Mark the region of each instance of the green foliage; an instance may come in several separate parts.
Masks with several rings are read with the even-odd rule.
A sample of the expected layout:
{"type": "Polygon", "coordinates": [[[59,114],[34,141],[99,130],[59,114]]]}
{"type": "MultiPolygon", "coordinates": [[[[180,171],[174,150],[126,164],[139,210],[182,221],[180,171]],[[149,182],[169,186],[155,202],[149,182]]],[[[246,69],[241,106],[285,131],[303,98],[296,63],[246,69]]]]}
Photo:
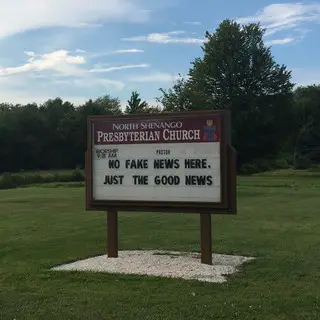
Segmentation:
{"type": "Polygon", "coordinates": [[[6,172],[1,176],[0,177],[0,189],[9,189],[16,188],[16,185],[14,180],[11,174],[6,172]]]}
{"type": "MultiPolygon", "coordinates": [[[[0,104],[0,172],[18,172],[22,170],[41,170],[75,168],[77,165],[84,166],[84,155],[86,150],[87,132],[87,117],[93,115],[118,115],[122,114],[120,100],[109,95],[105,95],[94,100],[89,100],[82,105],[76,107],[72,104],[59,98],[51,99],[39,106],[35,104],[20,105],[0,104]]],[[[136,112],[140,108],[143,112],[152,113],[160,113],[162,110],[158,107],[150,106],[140,100],[137,93],[135,93],[132,101],[135,112],[132,108],[132,113],[136,112]],[[139,103],[137,108],[136,104],[137,100],[139,103]]],[[[69,179],[61,177],[59,179],[69,179]]]]}
{"type": "Polygon", "coordinates": [[[291,167],[287,159],[286,158],[282,158],[268,159],[262,158],[260,159],[256,159],[252,162],[243,164],[239,169],[239,174],[244,175],[250,175],[262,172],[271,171],[279,169],[287,169],[291,167]]]}
{"type": "Polygon", "coordinates": [[[78,169],[77,167],[76,169],[72,171],[72,180],[70,180],[67,182],[72,181],[79,182],[84,181],[84,177],[85,179],[83,172],[78,169]]]}
{"type": "Polygon", "coordinates": [[[45,172],[35,173],[31,172],[11,173],[5,173],[0,176],[0,189],[9,189],[37,184],[58,182],[62,183],[69,182],[83,182],[85,179],[83,172],[78,169],[73,169],[75,170],[56,172],[45,172]]]}
{"type": "Polygon", "coordinates": [[[265,159],[261,158],[263,159],[255,159],[253,162],[244,164],[240,167],[239,172],[241,174],[248,175],[257,173],[262,172],[269,171],[273,169],[274,169],[274,162],[270,160],[265,159]]]}
{"type": "Polygon", "coordinates": [[[320,85],[311,85],[313,86],[299,87],[297,88],[294,95],[295,101],[294,107],[296,123],[295,122],[296,129],[293,133],[291,138],[294,149],[294,164],[297,168],[301,166],[306,166],[309,160],[309,166],[314,162],[320,163],[320,85]]]}
{"type": "Polygon", "coordinates": [[[192,98],[192,94],[191,90],[188,85],[189,85],[188,81],[187,81],[181,76],[177,79],[172,88],[170,88],[167,90],[160,88],[162,95],[161,97],[157,97],[157,101],[161,103],[164,107],[164,111],[171,112],[184,111],[193,110],[192,98]]]}
{"type": "Polygon", "coordinates": [[[271,49],[265,46],[263,41],[264,31],[258,24],[250,24],[242,26],[235,22],[228,20],[224,20],[213,34],[206,32],[206,41],[203,46],[203,57],[194,59],[190,70],[188,79],[179,79],[173,87],[167,91],[161,89],[163,96],[158,100],[163,103],[165,110],[172,111],[207,109],[224,109],[231,110],[232,118],[232,141],[238,152],[238,158],[240,166],[258,159],[277,155],[292,130],[293,113],[292,108],[293,97],[292,93],[291,72],[283,65],[278,65],[271,54],[271,49]]]}
{"type": "Polygon", "coordinates": [[[275,162],[275,169],[286,169],[290,168],[290,166],[287,159],[282,158],[280,159],[276,159],[275,162]]]}
{"type": "Polygon", "coordinates": [[[260,172],[260,170],[256,164],[252,163],[245,163],[247,164],[243,164],[238,170],[240,175],[251,175],[260,172]]]}
{"type": "Polygon", "coordinates": [[[311,162],[310,157],[307,155],[301,155],[296,159],[295,168],[298,169],[308,169],[310,168],[312,163],[311,162]]]}
{"type": "Polygon", "coordinates": [[[318,165],[313,165],[309,170],[309,172],[320,173],[320,166],[318,165]]]}
{"type": "Polygon", "coordinates": [[[130,96],[130,100],[127,101],[128,103],[126,107],[125,112],[127,114],[134,114],[146,112],[148,108],[148,103],[145,101],[141,101],[140,95],[137,91],[133,91],[131,97],[130,96]]]}
{"type": "Polygon", "coordinates": [[[163,109],[159,106],[148,106],[148,107],[145,112],[149,113],[150,114],[158,114],[163,112],[163,109]]]}

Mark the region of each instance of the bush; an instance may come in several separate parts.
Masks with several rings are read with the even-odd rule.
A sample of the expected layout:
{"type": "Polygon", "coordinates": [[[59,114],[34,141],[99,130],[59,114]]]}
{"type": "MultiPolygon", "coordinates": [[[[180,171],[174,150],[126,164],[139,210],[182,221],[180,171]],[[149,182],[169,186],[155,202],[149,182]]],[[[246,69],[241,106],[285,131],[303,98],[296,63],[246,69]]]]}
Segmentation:
{"type": "Polygon", "coordinates": [[[271,161],[267,159],[256,159],[256,160],[250,163],[245,164],[240,167],[239,172],[240,174],[249,175],[261,172],[272,170],[273,166],[271,161]]]}
{"type": "Polygon", "coordinates": [[[54,173],[54,181],[52,182],[68,182],[72,181],[72,172],[56,172],[58,173],[54,173]]]}
{"type": "Polygon", "coordinates": [[[9,173],[5,173],[1,176],[0,177],[0,189],[11,189],[16,187],[14,180],[11,174],[9,173]]]}
{"type": "Polygon", "coordinates": [[[274,165],[275,163],[275,169],[286,169],[290,168],[290,166],[287,159],[276,159],[274,165]]]}
{"type": "Polygon", "coordinates": [[[45,177],[40,175],[39,173],[35,173],[31,174],[18,174],[14,175],[16,180],[17,185],[26,185],[36,183],[41,183],[45,181],[45,177]]]}
{"type": "Polygon", "coordinates": [[[8,189],[30,185],[34,184],[58,182],[62,183],[71,182],[82,182],[86,179],[84,175],[79,168],[72,171],[48,173],[12,173],[14,174],[6,173],[0,175],[0,189],[8,189]]]}
{"type": "Polygon", "coordinates": [[[77,182],[81,182],[85,180],[85,177],[81,171],[77,168],[76,169],[72,171],[72,176],[73,180],[71,181],[77,182]]]}
{"type": "Polygon", "coordinates": [[[309,157],[307,156],[299,156],[296,160],[296,164],[295,168],[299,170],[303,170],[311,168],[312,163],[309,157]]]}
{"type": "Polygon", "coordinates": [[[264,159],[258,159],[254,161],[259,169],[259,172],[263,172],[272,170],[273,168],[272,160],[264,159]]]}
{"type": "MultiPolygon", "coordinates": [[[[277,159],[281,160],[285,160],[290,168],[291,167],[292,167],[294,163],[294,157],[293,153],[287,153],[282,152],[277,156],[279,157],[277,159]]],[[[285,169],[287,168],[282,168],[285,169]]]]}
{"type": "Polygon", "coordinates": [[[320,173],[320,165],[316,164],[313,164],[310,169],[309,172],[320,173]]]}
{"type": "Polygon", "coordinates": [[[239,169],[239,174],[247,175],[251,175],[260,172],[260,168],[256,165],[258,164],[250,163],[246,163],[248,164],[243,164],[239,169]]]}
{"type": "Polygon", "coordinates": [[[241,166],[239,170],[239,173],[245,175],[249,175],[273,170],[278,169],[286,169],[290,168],[290,166],[287,159],[283,158],[278,158],[280,159],[257,159],[250,163],[247,163],[241,166]]]}

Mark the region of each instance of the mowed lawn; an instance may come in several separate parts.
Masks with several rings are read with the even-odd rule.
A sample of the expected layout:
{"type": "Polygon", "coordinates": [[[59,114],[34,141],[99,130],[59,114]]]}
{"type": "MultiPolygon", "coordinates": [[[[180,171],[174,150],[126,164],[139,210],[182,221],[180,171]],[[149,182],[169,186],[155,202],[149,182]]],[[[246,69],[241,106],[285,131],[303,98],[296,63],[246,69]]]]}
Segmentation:
{"type": "MultiPolygon", "coordinates": [[[[137,320],[152,319],[251,319],[289,319],[320,319],[320,175],[313,176],[303,173],[290,176],[282,173],[239,178],[238,216],[213,216],[213,248],[214,252],[255,256],[256,260],[246,265],[224,285],[181,280],[117,275],[85,273],[51,272],[49,268],[60,264],[106,253],[106,214],[102,212],[86,212],[84,208],[84,188],[48,185],[0,191],[0,320],[49,319],[133,319],[137,320]]],[[[157,249],[199,251],[199,216],[191,214],[119,213],[120,249],[157,249]]]]}

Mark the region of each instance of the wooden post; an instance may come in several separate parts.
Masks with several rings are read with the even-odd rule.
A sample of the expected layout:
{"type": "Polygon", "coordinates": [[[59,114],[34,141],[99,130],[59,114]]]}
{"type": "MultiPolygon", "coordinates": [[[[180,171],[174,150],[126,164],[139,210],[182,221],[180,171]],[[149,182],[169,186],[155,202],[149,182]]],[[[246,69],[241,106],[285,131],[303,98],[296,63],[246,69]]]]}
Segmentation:
{"type": "Polygon", "coordinates": [[[118,256],[118,212],[115,210],[108,210],[107,213],[107,230],[108,250],[108,257],[115,258],[119,257],[118,256]]]}
{"type": "Polygon", "coordinates": [[[211,221],[211,214],[209,213],[200,213],[200,224],[201,244],[201,263],[205,264],[212,265],[212,242],[211,221]]]}

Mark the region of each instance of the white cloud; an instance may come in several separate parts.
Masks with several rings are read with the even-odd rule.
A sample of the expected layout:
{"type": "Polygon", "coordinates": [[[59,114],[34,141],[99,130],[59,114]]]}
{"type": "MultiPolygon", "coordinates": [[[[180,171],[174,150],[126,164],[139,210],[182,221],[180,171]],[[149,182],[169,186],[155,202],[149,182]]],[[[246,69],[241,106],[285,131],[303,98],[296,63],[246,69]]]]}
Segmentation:
{"type": "Polygon", "coordinates": [[[264,43],[268,46],[275,45],[281,45],[291,43],[295,41],[295,38],[285,38],[281,39],[275,39],[267,41],[264,43]]]}
{"type": "Polygon", "coordinates": [[[279,3],[273,4],[267,6],[261,11],[252,16],[246,17],[241,18],[237,20],[239,23],[244,24],[251,22],[260,22],[262,26],[267,28],[266,35],[271,35],[280,31],[285,30],[292,29],[296,28],[304,23],[309,22],[318,22],[320,18],[320,4],[318,3],[311,4],[299,3],[279,3]]]}
{"type": "Polygon", "coordinates": [[[16,75],[4,77],[0,77],[0,83],[1,87],[0,96],[0,102],[19,103],[23,104],[32,102],[41,103],[51,98],[60,97],[63,99],[70,101],[78,105],[91,98],[93,99],[107,91],[121,91],[126,85],[121,81],[103,78],[85,77],[70,78],[66,79],[53,78],[49,76],[38,81],[34,81],[33,74],[16,75]],[[76,92],[75,94],[71,95],[62,94],[61,88],[66,89],[71,92],[76,92]]]}
{"type": "MultiPolygon", "coordinates": [[[[123,70],[139,68],[149,68],[150,64],[143,63],[141,64],[132,64],[116,66],[111,66],[108,64],[96,64],[93,69],[82,68],[78,66],[86,63],[86,59],[80,55],[72,55],[66,50],[59,50],[51,53],[41,54],[37,54],[28,50],[24,53],[28,56],[27,62],[24,64],[19,66],[0,68],[0,79],[6,77],[15,75],[28,73],[28,75],[37,78],[41,77],[44,78],[48,76],[42,73],[45,72],[51,72],[50,77],[63,76],[75,76],[85,78],[92,77],[92,74],[97,73],[104,73],[123,70]]],[[[122,83],[118,81],[107,80],[103,83],[113,85],[119,88],[123,87],[122,83]]]]}
{"type": "Polygon", "coordinates": [[[97,63],[93,65],[93,69],[100,69],[105,68],[110,66],[110,63],[97,63]]]}
{"type": "Polygon", "coordinates": [[[24,51],[24,52],[27,56],[34,57],[35,55],[35,53],[31,51],[24,51]]]}
{"type": "Polygon", "coordinates": [[[16,74],[29,72],[34,71],[43,71],[50,70],[55,71],[59,73],[66,74],[79,74],[82,70],[72,65],[84,64],[86,62],[83,56],[75,56],[69,55],[68,51],[64,50],[59,50],[54,52],[40,55],[37,55],[33,52],[25,52],[26,55],[30,57],[25,64],[18,66],[14,67],[0,68],[0,77],[3,76],[16,74]]]}
{"type": "MultiPolygon", "coordinates": [[[[116,90],[121,91],[125,86],[125,84],[121,81],[114,80],[110,79],[103,78],[101,79],[94,79],[92,83],[92,86],[99,85],[103,86],[107,89],[111,88],[109,87],[114,87],[116,90]]],[[[88,86],[87,81],[85,81],[83,85],[84,86],[88,86]]],[[[81,83],[79,83],[77,84],[81,86],[81,83]]],[[[79,81],[78,79],[77,81],[79,81]]]]}
{"type": "Polygon", "coordinates": [[[145,50],[137,49],[124,49],[120,50],[117,50],[110,52],[115,54],[130,53],[143,53],[144,51],[145,50]]]}
{"type": "MultiPolygon", "coordinates": [[[[6,90],[5,92],[1,92],[0,95],[0,101],[15,104],[19,104],[34,103],[41,104],[48,100],[49,99],[53,99],[57,97],[59,97],[59,95],[51,95],[41,94],[37,93],[37,94],[26,92],[21,92],[14,90],[6,90]]],[[[82,104],[90,98],[91,97],[85,96],[72,96],[60,95],[60,98],[66,101],[68,101],[73,103],[77,106],[82,104]]]]}
{"type": "Polygon", "coordinates": [[[142,53],[145,51],[141,49],[131,48],[133,49],[121,49],[112,51],[102,52],[83,52],[87,59],[92,59],[101,58],[107,56],[118,54],[122,54],[137,53],[142,53]]]}
{"type": "Polygon", "coordinates": [[[98,68],[90,69],[89,72],[96,73],[101,73],[117,71],[122,70],[138,68],[148,68],[151,66],[148,64],[134,64],[132,65],[126,65],[110,67],[102,68],[98,68]]]}
{"type": "Polygon", "coordinates": [[[185,24],[193,25],[198,26],[202,25],[202,23],[198,21],[193,21],[189,22],[185,22],[185,24]]]}
{"type": "Polygon", "coordinates": [[[79,28],[98,28],[103,26],[103,24],[101,23],[89,23],[83,22],[81,23],[76,23],[72,25],[70,25],[70,27],[79,28]]]}
{"type": "Polygon", "coordinates": [[[93,0],[89,1],[85,0],[40,0],[16,0],[14,1],[0,0],[0,38],[12,35],[26,31],[40,28],[53,27],[89,27],[96,26],[104,22],[116,21],[137,22],[146,21],[149,17],[149,11],[143,10],[137,5],[140,1],[136,0],[93,0]]]}
{"type": "Polygon", "coordinates": [[[109,90],[120,91],[126,86],[122,81],[97,77],[94,73],[90,73],[88,69],[82,66],[86,63],[86,59],[80,55],[72,55],[66,50],[59,50],[50,53],[42,54],[38,54],[31,51],[25,51],[27,63],[18,66],[6,67],[0,68],[0,82],[1,88],[0,101],[10,101],[14,103],[38,102],[56,96],[67,87],[74,91],[87,92],[100,90],[102,92],[109,90]]]}
{"type": "Polygon", "coordinates": [[[179,78],[179,76],[170,74],[171,73],[155,72],[157,73],[153,73],[146,75],[137,75],[139,76],[130,77],[128,80],[131,82],[141,83],[146,82],[157,82],[161,83],[166,82],[172,82],[179,78]]]}
{"type": "Polygon", "coordinates": [[[74,87],[74,86],[84,88],[89,88],[94,87],[101,86],[107,89],[110,89],[110,87],[114,88],[114,89],[119,91],[123,89],[125,85],[122,81],[112,80],[113,79],[99,78],[90,78],[89,82],[88,79],[84,78],[77,78],[73,79],[63,79],[55,80],[53,83],[57,85],[71,86],[74,87]]]}
{"type": "Polygon", "coordinates": [[[185,34],[186,32],[182,30],[178,30],[180,31],[174,31],[166,33],[151,33],[147,35],[143,36],[138,36],[126,38],[121,39],[124,41],[137,41],[155,43],[165,44],[174,43],[197,44],[200,44],[204,42],[204,39],[199,38],[185,37],[178,37],[177,35],[185,34]]]}

